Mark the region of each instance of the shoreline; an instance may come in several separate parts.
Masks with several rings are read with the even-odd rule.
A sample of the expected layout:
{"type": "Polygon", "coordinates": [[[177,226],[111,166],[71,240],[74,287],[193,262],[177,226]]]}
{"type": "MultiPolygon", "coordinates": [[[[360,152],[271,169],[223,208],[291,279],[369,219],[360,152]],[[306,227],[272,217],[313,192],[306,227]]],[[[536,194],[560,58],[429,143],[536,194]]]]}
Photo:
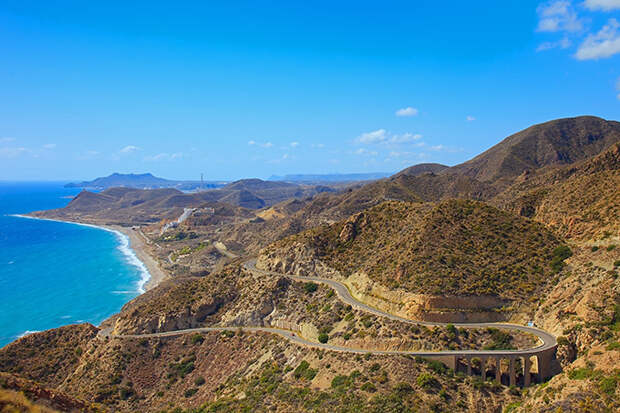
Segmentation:
{"type": "Polygon", "coordinates": [[[141,295],[154,288],[169,277],[161,268],[157,260],[148,253],[148,248],[144,239],[132,227],[124,227],[116,225],[103,225],[51,218],[46,218],[23,214],[11,214],[10,216],[22,218],[58,222],[84,226],[98,229],[114,233],[119,239],[119,243],[118,247],[127,257],[129,262],[148,275],[137,282],[137,294],[141,295]],[[122,251],[125,247],[129,252],[129,255],[122,251]],[[137,262],[132,262],[132,254],[137,262]]]}

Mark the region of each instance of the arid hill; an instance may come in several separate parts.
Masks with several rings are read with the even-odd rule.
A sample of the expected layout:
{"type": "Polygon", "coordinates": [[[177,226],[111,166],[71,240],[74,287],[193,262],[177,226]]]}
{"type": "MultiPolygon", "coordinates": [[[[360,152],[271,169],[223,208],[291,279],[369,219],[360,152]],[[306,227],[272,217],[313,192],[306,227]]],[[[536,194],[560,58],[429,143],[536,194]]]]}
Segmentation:
{"type": "Polygon", "coordinates": [[[445,172],[460,174],[468,176],[484,182],[492,182],[503,186],[526,171],[531,171],[548,166],[569,164],[583,160],[596,155],[620,140],[620,123],[591,116],[582,116],[574,118],[559,119],[536,125],[510,136],[488,150],[466,162],[451,168],[445,172]]]}
{"type": "Polygon", "coordinates": [[[547,224],[565,237],[584,240],[620,234],[620,143],[616,143],[596,157],[567,166],[552,168],[537,174],[526,174],[521,177],[509,188],[491,202],[510,211],[547,224]]]}
{"type": "Polygon", "coordinates": [[[462,200],[449,200],[435,203],[386,202],[330,226],[319,227],[276,242],[264,251],[264,255],[285,258],[295,250],[295,246],[304,246],[306,255],[312,256],[345,277],[357,272],[363,272],[376,282],[392,289],[403,289],[409,292],[439,295],[494,295],[514,299],[525,299],[546,284],[559,269],[553,266],[554,250],[563,243],[540,224],[505,212],[481,202],[462,200]]]}

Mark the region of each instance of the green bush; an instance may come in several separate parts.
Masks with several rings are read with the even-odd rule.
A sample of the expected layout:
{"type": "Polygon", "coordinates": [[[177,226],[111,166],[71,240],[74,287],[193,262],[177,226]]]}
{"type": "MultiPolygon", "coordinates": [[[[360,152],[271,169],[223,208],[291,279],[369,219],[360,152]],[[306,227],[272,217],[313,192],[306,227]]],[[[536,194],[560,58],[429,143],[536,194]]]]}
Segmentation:
{"type": "Polygon", "coordinates": [[[187,398],[191,397],[199,390],[196,388],[192,388],[185,391],[184,396],[187,398]]]}
{"type": "Polygon", "coordinates": [[[221,335],[228,338],[231,338],[235,336],[235,332],[230,330],[226,330],[222,331],[221,335]]]}
{"type": "Polygon", "coordinates": [[[429,373],[422,373],[417,377],[416,381],[418,385],[419,386],[423,388],[427,389],[435,387],[439,385],[439,383],[436,378],[429,373]]]}
{"type": "Polygon", "coordinates": [[[309,368],[309,363],[304,359],[294,371],[293,376],[297,379],[302,379],[310,381],[316,376],[317,370],[309,368]]]}
{"type": "Polygon", "coordinates": [[[594,252],[598,251],[599,248],[600,247],[595,245],[591,247],[591,251],[594,252]]]}
{"type": "Polygon", "coordinates": [[[186,357],[177,363],[170,363],[170,369],[172,370],[169,375],[171,378],[177,376],[184,377],[188,374],[194,370],[194,362],[196,359],[194,355],[189,355],[191,356],[186,357]]]}
{"type": "Polygon", "coordinates": [[[609,252],[615,249],[616,247],[616,245],[612,244],[610,245],[605,249],[609,252]]]}
{"type": "Polygon", "coordinates": [[[333,388],[337,388],[343,386],[347,386],[350,384],[350,380],[348,376],[342,375],[337,375],[332,379],[331,386],[333,388]]]}
{"type": "Polygon", "coordinates": [[[484,346],[483,349],[486,350],[511,350],[516,348],[512,344],[512,336],[508,333],[492,327],[490,327],[485,330],[491,335],[492,343],[484,346]]]}
{"type": "Polygon", "coordinates": [[[573,380],[582,380],[590,378],[594,373],[592,369],[585,367],[583,368],[579,368],[571,370],[568,374],[568,377],[573,380]]]}
{"type": "Polygon", "coordinates": [[[607,351],[620,350],[620,342],[616,342],[618,341],[614,342],[613,342],[607,345],[606,348],[607,351]]]}
{"type": "Polygon", "coordinates": [[[196,386],[200,386],[204,384],[205,384],[205,379],[201,376],[194,378],[194,383],[196,386]]]}
{"type": "Polygon", "coordinates": [[[409,393],[414,390],[413,389],[411,385],[407,383],[403,382],[399,383],[394,387],[394,389],[397,393],[404,394],[409,393]]]}
{"type": "Polygon", "coordinates": [[[567,245],[563,245],[556,247],[553,251],[552,255],[551,268],[555,273],[559,272],[563,269],[564,265],[564,260],[572,256],[572,252],[567,245]]]}
{"type": "Polygon", "coordinates": [[[200,344],[204,341],[204,337],[200,334],[197,333],[191,337],[191,340],[192,344],[200,344]]]}
{"type": "Polygon", "coordinates": [[[329,337],[327,333],[321,333],[320,335],[319,333],[318,340],[319,342],[324,344],[328,342],[329,337]]]}
{"type": "Polygon", "coordinates": [[[362,390],[369,393],[373,393],[377,391],[375,385],[370,382],[366,382],[361,386],[361,390],[362,390]]]}
{"type": "Polygon", "coordinates": [[[603,377],[599,382],[599,387],[601,391],[610,395],[616,394],[615,393],[617,385],[617,379],[614,377],[603,377]]]}
{"type": "Polygon", "coordinates": [[[134,393],[133,389],[132,389],[128,387],[121,387],[119,390],[119,396],[122,400],[126,400],[131,397],[134,393]]]}
{"type": "Polygon", "coordinates": [[[318,284],[312,282],[308,282],[304,284],[304,289],[307,294],[311,294],[317,291],[318,287],[318,284]]]}

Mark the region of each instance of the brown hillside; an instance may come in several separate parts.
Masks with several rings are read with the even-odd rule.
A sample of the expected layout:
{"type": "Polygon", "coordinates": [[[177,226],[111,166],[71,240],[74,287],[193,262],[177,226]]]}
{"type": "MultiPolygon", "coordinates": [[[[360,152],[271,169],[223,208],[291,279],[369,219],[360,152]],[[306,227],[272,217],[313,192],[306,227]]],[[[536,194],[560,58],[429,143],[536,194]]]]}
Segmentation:
{"type": "Polygon", "coordinates": [[[90,324],[80,324],[67,326],[28,335],[9,344],[0,350],[0,371],[15,373],[48,386],[56,387],[60,385],[67,375],[75,369],[82,352],[86,350],[85,344],[96,336],[98,329],[90,324]]]}
{"type": "Polygon", "coordinates": [[[285,251],[290,245],[299,244],[307,246],[317,258],[346,276],[358,271],[363,271],[380,284],[413,292],[443,295],[497,295],[508,298],[527,298],[552,277],[554,271],[551,267],[553,250],[562,243],[540,224],[502,211],[481,202],[461,200],[449,200],[438,203],[419,203],[387,202],[332,225],[320,227],[277,242],[265,250],[265,254],[278,255],[279,250],[285,251]]]}
{"type": "Polygon", "coordinates": [[[417,164],[404,169],[393,176],[407,175],[412,176],[417,176],[429,173],[438,173],[445,169],[450,168],[448,166],[436,163],[424,163],[420,164],[417,164]]]}
{"type": "Polygon", "coordinates": [[[620,140],[620,123],[591,116],[584,116],[573,118],[559,119],[536,125],[510,136],[498,144],[469,161],[451,168],[445,171],[464,175],[483,181],[509,180],[518,176],[525,171],[552,165],[560,165],[573,163],[596,155],[620,140]]]}
{"type": "Polygon", "coordinates": [[[562,168],[555,168],[547,172],[531,177],[526,176],[491,202],[516,213],[531,217],[536,220],[548,224],[565,237],[581,240],[620,234],[620,142],[596,157],[562,168]]]}

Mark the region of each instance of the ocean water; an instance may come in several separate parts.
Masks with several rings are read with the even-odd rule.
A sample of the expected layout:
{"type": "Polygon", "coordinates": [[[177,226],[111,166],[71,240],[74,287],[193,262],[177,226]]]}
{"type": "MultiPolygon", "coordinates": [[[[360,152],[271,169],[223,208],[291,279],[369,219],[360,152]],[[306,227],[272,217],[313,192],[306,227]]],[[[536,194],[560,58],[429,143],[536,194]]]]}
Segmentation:
{"type": "Polygon", "coordinates": [[[24,334],[75,323],[88,322],[96,325],[119,310],[128,301],[143,292],[143,286],[149,275],[146,269],[129,248],[129,240],[122,234],[93,227],[50,221],[23,218],[12,216],[38,210],[64,207],[79,190],[64,188],[62,183],[14,183],[0,182],[0,348],[24,334]]]}

